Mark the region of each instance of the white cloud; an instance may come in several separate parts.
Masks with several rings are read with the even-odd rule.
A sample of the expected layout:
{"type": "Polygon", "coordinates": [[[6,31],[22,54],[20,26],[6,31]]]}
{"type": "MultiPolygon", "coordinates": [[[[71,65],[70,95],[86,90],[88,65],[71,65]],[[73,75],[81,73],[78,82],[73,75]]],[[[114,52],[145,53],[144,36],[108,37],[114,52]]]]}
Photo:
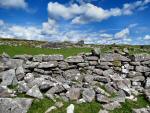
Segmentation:
{"type": "Polygon", "coordinates": [[[124,29],[119,32],[117,32],[114,36],[115,40],[116,39],[128,38],[130,33],[130,30],[127,28],[124,29]]]}
{"type": "MultiPolygon", "coordinates": [[[[145,35],[144,40],[149,40],[150,41],[150,35],[145,35]]],[[[150,43],[150,42],[149,42],[149,43],[150,43]]]]}
{"type": "Polygon", "coordinates": [[[138,9],[143,7],[144,8],[149,2],[149,0],[144,0],[146,1],[137,1],[129,4],[129,3],[124,4],[123,7],[124,8],[118,8],[104,9],[101,7],[96,6],[90,3],[86,3],[78,5],[76,4],[71,4],[70,6],[66,6],[62,4],[55,2],[49,2],[48,5],[48,10],[50,18],[56,19],[62,18],[66,20],[72,20],[70,21],[74,24],[82,24],[95,21],[99,21],[99,22],[109,18],[113,16],[130,15],[137,9],[138,11],[138,9]]]}
{"type": "Polygon", "coordinates": [[[4,21],[0,19],[0,26],[3,26],[4,25],[4,21]]]}
{"type": "Polygon", "coordinates": [[[42,25],[42,32],[43,34],[47,34],[52,35],[53,34],[57,34],[57,29],[58,25],[57,27],[55,20],[49,19],[48,18],[48,22],[44,22],[42,25]]]}
{"type": "Polygon", "coordinates": [[[5,8],[19,8],[26,9],[28,5],[25,1],[26,0],[0,0],[0,7],[5,8]]]}

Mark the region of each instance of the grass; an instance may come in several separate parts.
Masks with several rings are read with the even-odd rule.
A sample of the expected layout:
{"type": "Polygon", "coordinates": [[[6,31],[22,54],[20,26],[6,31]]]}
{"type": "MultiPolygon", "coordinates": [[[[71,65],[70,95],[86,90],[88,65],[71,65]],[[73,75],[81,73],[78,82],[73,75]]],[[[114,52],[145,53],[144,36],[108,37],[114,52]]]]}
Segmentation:
{"type": "Polygon", "coordinates": [[[11,56],[25,54],[33,55],[42,54],[61,54],[65,56],[63,57],[66,57],[76,55],[82,52],[90,52],[91,50],[91,48],[68,48],[58,49],[54,49],[38,48],[34,48],[21,46],[17,47],[11,46],[4,46],[4,45],[2,46],[1,44],[0,49],[0,53],[1,55],[4,51],[5,52],[11,56]]]}
{"type": "Polygon", "coordinates": [[[139,96],[137,101],[135,102],[130,100],[126,100],[126,102],[122,104],[122,107],[120,108],[118,108],[113,111],[110,112],[112,113],[131,113],[132,112],[132,108],[140,108],[150,106],[150,102],[147,101],[144,97],[145,96],[139,96]]]}

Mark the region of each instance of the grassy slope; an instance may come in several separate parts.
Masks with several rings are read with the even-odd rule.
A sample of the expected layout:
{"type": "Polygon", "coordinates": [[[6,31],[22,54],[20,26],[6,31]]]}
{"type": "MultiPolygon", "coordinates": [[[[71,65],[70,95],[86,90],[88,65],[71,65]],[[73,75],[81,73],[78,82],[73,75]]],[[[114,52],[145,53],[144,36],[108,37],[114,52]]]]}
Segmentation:
{"type": "Polygon", "coordinates": [[[32,55],[43,54],[61,54],[65,56],[66,57],[73,55],[77,55],[78,53],[85,52],[89,52],[92,50],[89,48],[70,48],[58,49],[54,49],[38,48],[34,48],[19,46],[20,47],[5,46],[0,46],[0,53],[1,55],[4,51],[5,52],[11,56],[22,54],[28,54],[32,55]]]}

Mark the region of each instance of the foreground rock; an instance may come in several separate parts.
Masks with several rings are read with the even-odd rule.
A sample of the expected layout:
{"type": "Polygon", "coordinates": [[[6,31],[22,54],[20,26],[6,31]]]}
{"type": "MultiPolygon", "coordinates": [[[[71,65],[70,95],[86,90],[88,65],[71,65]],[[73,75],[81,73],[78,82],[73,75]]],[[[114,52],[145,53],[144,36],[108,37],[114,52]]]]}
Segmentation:
{"type": "Polygon", "coordinates": [[[22,98],[13,98],[15,99],[9,98],[0,98],[0,113],[27,113],[27,112],[31,105],[33,100],[32,99],[22,98]]]}

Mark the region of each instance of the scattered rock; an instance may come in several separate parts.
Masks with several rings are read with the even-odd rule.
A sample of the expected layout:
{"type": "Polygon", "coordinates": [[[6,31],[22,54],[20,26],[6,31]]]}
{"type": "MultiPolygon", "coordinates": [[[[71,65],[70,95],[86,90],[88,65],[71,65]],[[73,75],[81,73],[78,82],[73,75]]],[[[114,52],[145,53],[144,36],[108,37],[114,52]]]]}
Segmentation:
{"type": "Polygon", "coordinates": [[[74,106],[75,105],[71,104],[67,107],[67,113],[74,113],[74,106]]]}
{"type": "Polygon", "coordinates": [[[83,93],[82,94],[83,99],[87,102],[92,102],[95,98],[95,91],[92,89],[84,89],[83,93]]]}

